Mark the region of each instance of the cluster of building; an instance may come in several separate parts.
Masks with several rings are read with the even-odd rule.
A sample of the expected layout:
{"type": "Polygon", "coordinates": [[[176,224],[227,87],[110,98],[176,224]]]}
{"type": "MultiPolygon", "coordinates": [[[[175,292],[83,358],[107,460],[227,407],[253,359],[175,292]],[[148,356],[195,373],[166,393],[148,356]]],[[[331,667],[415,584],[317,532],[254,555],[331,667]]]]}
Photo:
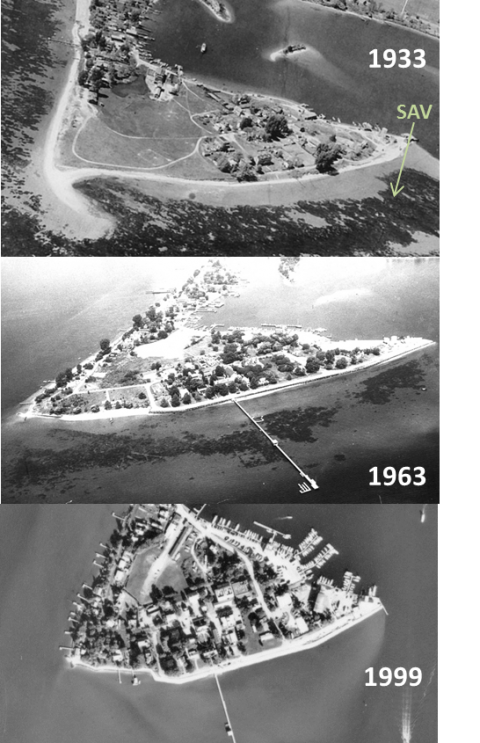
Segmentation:
{"type": "Polygon", "coordinates": [[[160,60],[153,60],[153,62],[148,64],[146,70],[145,81],[154,99],[165,101],[170,100],[172,96],[178,94],[183,78],[183,69],[180,65],[170,66],[160,60]]]}
{"type": "MultiPolygon", "coordinates": [[[[319,544],[318,535],[296,550],[274,538],[280,533],[268,529],[265,537],[251,530],[242,531],[239,525],[216,517],[211,522],[184,505],[167,505],[131,506],[125,517],[117,517],[119,526],[94,562],[99,571],[91,586],[86,585],[70,615],[71,659],[98,668],[105,666],[129,669],[148,669],[160,677],[189,675],[208,670],[211,666],[231,664],[236,659],[284,644],[346,616],[354,615],[360,603],[375,597],[375,587],[364,595],[354,593],[359,577],[350,572],[345,573],[342,587],[336,587],[331,579],[315,578],[312,569],[305,567],[303,560],[319,544]]],[[[330,556],[338,553],[332,548],[330,556]]]]}
{"type": "Polygon", "coordinates": [[[96,104],[101,87],[108,88],[119,82],[128,82],[136,77],[141,54],[143,64],[146,66],[146,82],[154,98],[166,100],[178,92],[182,81],[183,71],[180,65],[170,66],[158,60],[148,61],[152,56],[144,48],[146,42],[150,37],[142,25],[152,4],[152,0],[138,0],[134,3],[127,0],[103,0],[101,4],[97,3],[90,8],[90,32],[82,38],[83,62],[79,76],[80,84],[89,89],[89,101],[96,104]]]}
{"type": "MultiPolygon", "coordinates": [[[[353,160],[368,156],[376,149],[374,143],[361,132],[374,130],[363,126],[358,129],[339,127],[325,120],[325,116],[317,114],[306,105],[295,104],[284,106],[261,96],[242,94],[227,98],[225,93],[202,86],[206,94],[220,104],[218,109],[203,114],[199,119],[205,126],[209,126],[218,132],[218,136],[204,137],[201,144],[201,151],[204,157],[211,159],[221,171],[234,174],[239,177],[248,165],[250,175],[255,176],[281,170],[315,166],[316,149],[321,145],[337,142],[345,158],[353,160]],[[242,139],[242,147],[236,140],[236,136],[242,139]]],[[[388,143],[387,130],[378,130],[376,136],[381,136],[388,143]]]]}

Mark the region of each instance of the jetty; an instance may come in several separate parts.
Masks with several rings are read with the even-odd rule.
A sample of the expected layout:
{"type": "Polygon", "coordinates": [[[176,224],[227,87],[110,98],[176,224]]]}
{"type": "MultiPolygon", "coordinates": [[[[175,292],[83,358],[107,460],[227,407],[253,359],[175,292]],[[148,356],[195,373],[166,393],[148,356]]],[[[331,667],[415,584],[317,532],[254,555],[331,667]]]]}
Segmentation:
{"type": "Polygon", "coordinates": [[[280,446],[277,440],[271,437],[262,427],[247,411],[236,399],[231,400],[249,419],[280,453],[298,472],[303,479],[307,481],[311,488],[315,490],[319,488],[319,487],[315,480],[305,473],[303,471],[294,461],[280,446]]]}

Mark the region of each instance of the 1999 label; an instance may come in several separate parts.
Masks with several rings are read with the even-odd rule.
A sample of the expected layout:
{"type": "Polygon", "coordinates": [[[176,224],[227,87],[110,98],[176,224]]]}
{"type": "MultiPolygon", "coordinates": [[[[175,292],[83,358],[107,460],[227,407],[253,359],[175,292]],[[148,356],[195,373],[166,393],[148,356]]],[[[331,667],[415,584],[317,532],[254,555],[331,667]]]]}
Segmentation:
{"type": "Polygon", "coordinates": [[[418,487],[426,484],[426,477],[425,468],[421,467],[401,467],[397,474],[396,467],[388,466],[384,468],[382,473],[383,481],[379,479],[378,467],[374,467],[369,470],[372,475],[372,479],[369,483],[370,486],[393,486],[397,481],[399,485],[404,486],[413,485],[418,487]]]}
{"type": "Polygon", "coordinates": [[[387,667],[383,667],[379,670],[378,675],[380,681],[378,684],[374,680],[374,668],[370,667],[365,672],[368,677],[368,681],[364,684],[367,686],[389,686],[393,681],[395,686],[402,686],[409,682],[408,686],[418,686],[422,680],[422,673],[420,668],[414,667],[408,670],[402,667],[395,668],[393,671],[387,667]]]}

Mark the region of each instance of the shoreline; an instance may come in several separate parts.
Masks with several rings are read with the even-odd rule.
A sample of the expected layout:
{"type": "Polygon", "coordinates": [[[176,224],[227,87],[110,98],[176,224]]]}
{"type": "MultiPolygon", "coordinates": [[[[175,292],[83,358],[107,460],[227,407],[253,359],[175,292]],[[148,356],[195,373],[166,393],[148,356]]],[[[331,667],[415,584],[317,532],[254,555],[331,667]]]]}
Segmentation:
{"type": "Polygon", "coordinates": [[[134,671],[130,668],[107,664],[103,666],[95,666],[72,656],[66,658],[73,668],[80,668],[91,672],[104,673],[132,673],[136,675],[144,673],[149,674],[155,682],[180,685],[197,681],[241,669],[278,658],[315,648],[327,642],[347,630],[359,624],[382,610],[387,613],[380,599],[375,598],[368,605],[364,601],[358,608],[362,615],[355,617],[343,617],[330,625],[313,631],[291,641],[286,641],[281,646],[243,657],[199,671],[195,671],[180,677],[162,676],[155,670],[148,668],[139,668],[134,671]]]}
{"type": "MultiPolygon", "coordinates": [[[[391,353],[386,357],[372,357],[362,364],[340,370],[329,370],[325,372],[311,374],[307,378],[303,377],[286,381],[264,388],[231,394],[219,399],[206,400],[176,407],[163,408],[159,406],[154,409],[150,406],[146,408],[100,410],[96,413],[88,413],[56,415],[34,412],[32,409],[35,403],[35,397],[43,391],[41,389],[18,405],[29,405],[28,411],[17,412],[16,416],[24,419],[45,418],[49,420],[76,421],[98,420],[107,419],[114,420],[120,418],[135,416],[152,416],[182,413],[214,405],[219,405],[231,403],[235,400],[243,401],[254,398],[282,392],[302,386],[333,379],[383,365],[407,356],[417,351],[436,345],[436,342],[424,339],[417,339],[423,341],[413,347],[395,353],[391,353]]],[[[96,354],[92,354],[79,364],[83,366],[94,358],[96,354]]],[[[145,383],[124,387],[125,390],[134,387],[143,387],[149,384],[145,383]]]]}
{"type": "Polygon", "coordinates": [[[234,14],[232,10],[224,1],[220,2],[216,2],[216,0],[214,0],[215,4],[219,6],[219,11],[215,10],[210,0],[198,0],[215,18],[221,22],[226,23],[233,23],[235,19],[234,14]],[[222,12],[225,13],[225,16],[222,15],[222,12]]]}
{"type": "Polygon", "coordinates": [[[360,19],[364,22],[372,21],[396,28],[400,27],[401,28],[421,35],[425,37],[440,40],[440,29],[439,25],[429,21],[423,21],[432,24],[432,26],[438,28],[438,33],[432,33],[411,27],[394,19],[386,19],[375,16],[369,16],[365,14],[359,13],[352,10],[347,7],[344,9],[339,8],[323,3],[322,0],[301,0],[301,1],[332,11],[346,15],[352,16],[360,19]]]}

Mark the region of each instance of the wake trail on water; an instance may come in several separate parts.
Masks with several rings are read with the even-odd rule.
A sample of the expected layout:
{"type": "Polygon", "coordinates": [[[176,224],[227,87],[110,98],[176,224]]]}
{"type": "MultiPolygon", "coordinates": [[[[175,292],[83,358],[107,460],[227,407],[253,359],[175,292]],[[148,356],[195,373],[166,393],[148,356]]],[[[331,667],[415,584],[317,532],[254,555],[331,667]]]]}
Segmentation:
{"type": "Polygon", "coordinates": [[[355,297],[355,298],[363,296],[371,296],[373,293],[371,289],[365,288],[354,288],[350,289],[340,290],[327,295],[320,297],[313,302],[314,307],[325,305],[337,302],[345,302],[355,297]]]}
{"type": "Polygon", "coordinates": [[[436,664],[434,664],[425,688],[421,699],[419,704],[419,708],[417,713],[415,716],[413,724],[415,724],[419,716],[427,696],[428,691],[433,679],[436,672],[436,664]]]}
{"type": "Polygon", "coordinates": [[[405,690],[402,702],[401,727],[401,739],[402,743],[411,743],[414,729],[420,715],[428,693],[431,684],[435,675],[436,669],[436,663],[431,672],[421,698],[418,704],[418,708],[415,715],[412,714],[412,688],[405,690]]]}

